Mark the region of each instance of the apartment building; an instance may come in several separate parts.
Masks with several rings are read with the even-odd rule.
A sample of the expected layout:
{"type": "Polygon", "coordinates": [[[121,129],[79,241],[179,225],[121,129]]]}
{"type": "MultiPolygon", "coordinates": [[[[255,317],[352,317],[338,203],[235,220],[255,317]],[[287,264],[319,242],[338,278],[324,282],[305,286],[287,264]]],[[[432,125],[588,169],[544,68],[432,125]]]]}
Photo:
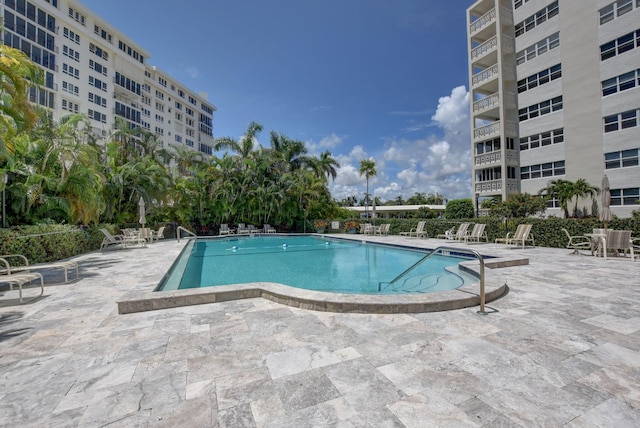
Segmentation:
{"type": "MultiPolygon", "coordinates": [[[[624,218],[640,208],[640,0],[478,0],[467,9],[472,142],[472,191],[476,198],[500,197],[504,200],[516,193],[536,193],[554,179],[577,180],[581,178],[599,188],[604,174],[608,176],[611,187],[613,214],[624,218]]],[[[547,214],[563,216],[556,201],[550,201],[547,214]]],[[[592,205],[589,199],[580,203],[591,213],[592,205]]]]}
{"type": "Polygon", "coordinates": [[[116,118],[124,119],[131,128],[139,127],[158,135],[165,148],[171,144],[185,147],[207,154],[213,154],[213,113],[216,109],[208,100],[206,94],[195,93],[173,78],[148,62],[152,54],[75,0],[0,0],[3,20],[3,44],[21,50],[44,69],[45,75],[44,87],[30,91],[31,101],[49,109],[56,120],[71,113],[82,113],[88,116],[95,133],[106,138],[114,126],[116,118]]]}

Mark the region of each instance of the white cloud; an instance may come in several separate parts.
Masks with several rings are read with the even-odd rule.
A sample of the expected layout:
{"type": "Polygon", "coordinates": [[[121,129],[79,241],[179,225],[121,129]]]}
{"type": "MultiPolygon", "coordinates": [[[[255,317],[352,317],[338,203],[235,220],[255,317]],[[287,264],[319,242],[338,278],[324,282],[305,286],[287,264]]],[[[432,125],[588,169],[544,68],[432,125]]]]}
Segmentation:
{"type": "MultiPolygon", "coordinates": [[[[370,191],[384,200],[394,199],[401,194],[405,199],[417,193],[434,194],[439,193],[449,199],[468,198],[471,192],[470,167],[470,150],[469,95],[463,85],[452,89],[451,94],[439,98],[435,113],[431,117],[431,125],[422,128],[428,133],[419,139],[392,139],[387,141],[383,152],[374,157],[378,175],[370,179],[370,191]]],[[[336,181],[330,185],[333,196],[338,200],[354,195],[360,199],[365,193],[365,179],[358,174],[359,160],[370,157],[362,146],[355,146],[348,154],[335,156],[341,165],[336,181]]]]}
{"type": "Polygon", "coordinates": [[[311,141],[306,142],[305,144],[310,154],[317,154],[326,150],[332,151],[341,145],[343,141],[343,137],[339,136],[335,134],[331,134],[322,138],[319,142],[311,141]]]}

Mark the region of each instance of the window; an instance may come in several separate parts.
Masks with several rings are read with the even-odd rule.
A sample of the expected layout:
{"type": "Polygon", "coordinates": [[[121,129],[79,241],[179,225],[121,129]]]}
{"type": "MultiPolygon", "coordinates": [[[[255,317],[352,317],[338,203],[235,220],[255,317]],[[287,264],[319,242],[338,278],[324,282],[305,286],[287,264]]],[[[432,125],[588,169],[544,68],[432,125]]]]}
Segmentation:
{"type": "Polygon", "coordinates": [[[528,166],[524,166],[520,168],[520,176],[521,180],[533,179],[538,178],[565,175],[565,161],[558,161],[552,162],[528,166]]]}
{"type": "Polygon", "coordinates": [[[526,150],[533,149],[550,145],[564,142],[564,137],[562,128],[551,131],[549,131],[520,138],[520,150],[522,151],[526,150]]]}
{"type": "Polygon", "coordinates": [[[638,205],[640,198],[640,188],[627,188],[623,189],[611,189],[611,206],[634,205],[638,205]]]}
{"type": "Polygon", "coordinates": [[[77,80],[79,77],[79,69],[77,69],[65,63],[63,65],[63,73],[76,78],[77,80]]]}
{"type": "Polygon", "coordinates": [[[519,120],[522,122],[539,116],[548,114],[563,109],[563,104],[562,95],[549,100],[523,108],[519,110],[519,120]]]}
{"type": "Polygon", "coordinates": [[[89,62],[89,67],[93,70],[106,76],[108,75],[108,71],[106,67],[102,66],[101,64],[90,59],[89,62]]]}
{"type": "Polygon", "coordinates": [[[638,123],[639,110],[637,109],[603,117],[604,119],[604,132],[606,133],[639,126],[638,123]]]}
{"type": "Polygon", "coordinates": [[[555,48],[560,45],[559,31],[550,36],[516,53],[516,64],[519,65],[531,60],[538,56],[543,54],[550,50],[555,48]]]}
{"type": "Polygon", "coordinates": [[[106,123],[107,119],[106,120],[106,115],[101,113],[100,112],[89,109],[88,112],[88,117],[93,120],[98,121],[102,123],[106,123]]]}
{"type": "Polygon", "coordinates": [[[603,61],[633,49],[640,46],[640,30],[636,30],[636,31],[626,34],[610,42],[608,42],[600,46],[601,54],[601,60],[603,61]]]}
{"type": "Polygon", "coordinates": [[[606,153],[605,154],[605,169],[611,169],[638,166],[639,164],[639,148],[626,150],[606,153]]]}
{"type": "Polygon", "coordinates": [[[546,7],[535,13],[535,14],[528,17],[523,21],[515,25],[515,36],[517,37],[531,30],[537,26],[541,24],[547,20],[558,14],[559,10],[558,1],[555,1],[546,7]]]}

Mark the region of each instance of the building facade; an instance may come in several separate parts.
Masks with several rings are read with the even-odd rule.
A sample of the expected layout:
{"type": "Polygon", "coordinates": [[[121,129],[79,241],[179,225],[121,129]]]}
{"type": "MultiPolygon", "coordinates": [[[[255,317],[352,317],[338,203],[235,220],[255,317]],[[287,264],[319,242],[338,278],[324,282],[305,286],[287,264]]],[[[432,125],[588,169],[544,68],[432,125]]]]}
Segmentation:
{"type": "MultiPolygon", "coordinates": [[[[472,191],[477,198],[500,197],[504,200],[516,193],[536,194],[553,179],[584,180],[599,188],[605,173],[610,181],[612,213],[624,218],[640,208],[640,168],[639,164],[640,136],[640,0],[478,0],[467,9],[472,142],[472,191]]],[[[549,202],[548,215],[563,216],[556,200],[549,202]]],[[[588,198],[580,201],[588,215],[597,211],[588,198]]]]}
{"type": "Polygon", "coordinates": [[[88,116],[95,134],[105,139],[114,127],[116,118],[124,119],[131,128],[139,127],[158,136],[166,148],[171,144],[209,154],[213,153],[213,113],[216,109],[208,100],[206,94],[197,94],[156,67],[148,63],[151,54],[75,0],[1,0],[4,44],[21,50],[45,71],[44,87],[31,89],[29,100],[50,110],[55,121],[70,113],[81,113],[88,116]]]}

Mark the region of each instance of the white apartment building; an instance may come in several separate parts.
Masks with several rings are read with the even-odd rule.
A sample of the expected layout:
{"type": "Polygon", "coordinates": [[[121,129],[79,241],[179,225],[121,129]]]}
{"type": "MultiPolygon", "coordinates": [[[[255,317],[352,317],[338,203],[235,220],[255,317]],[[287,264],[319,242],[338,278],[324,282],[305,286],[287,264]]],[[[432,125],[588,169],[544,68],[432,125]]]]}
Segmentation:
{"type": "MultiPolygon", "coordinates": [[[[599,188],[604,174],[610,179],[612,212],[619,217],[629,217],[632,210],[640,210],[640,0],[478,0],[467,9],[472,142],[472,192],[480,199],[499,196],[504,200],[516,193],[536,193],[554,179],[578,180],[582,178],[599,188]]],[[[563,216],[556,201],[551,201],[546,214],[563,216]]],[[[582,202],[591,214],[591,199],[582,202]]]]}
{"type": "Polygon", "coordinates": [[[164,72],[148,63],[151,54],[75,0],[1,0],[4,44],[21,50],[45,71],[44,88],[31,90],[30,101],[50,109],[55,120],[71,113],[82,113],[88,116],[96,134],[106,138],[114,126],[116,117],[122,118],[133,128],[138,127],[158,135],[166,148],[171,144],[186,147],[207,154],[213,154],[213,113],[216,109],[207,99],[207,95],[193,92],[164,72]]]}

